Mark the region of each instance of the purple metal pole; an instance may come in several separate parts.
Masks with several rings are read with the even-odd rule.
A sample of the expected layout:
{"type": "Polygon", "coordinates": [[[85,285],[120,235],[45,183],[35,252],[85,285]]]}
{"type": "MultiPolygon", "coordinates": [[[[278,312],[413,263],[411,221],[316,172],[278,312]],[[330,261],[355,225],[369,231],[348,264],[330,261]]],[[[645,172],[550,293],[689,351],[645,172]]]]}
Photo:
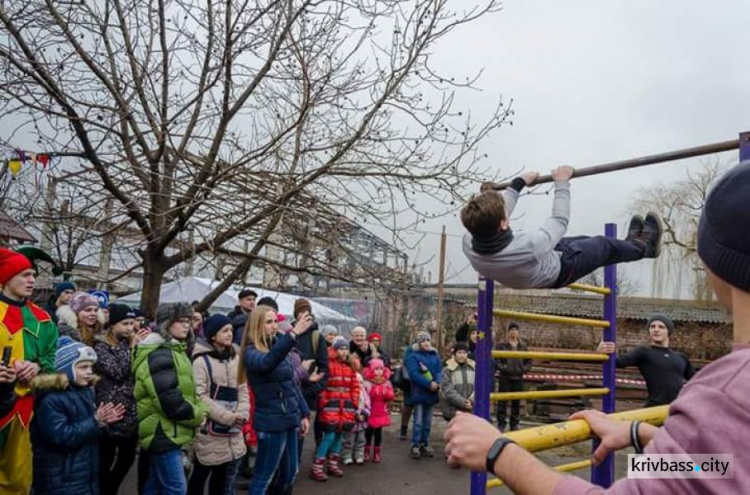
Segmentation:
{"type": "MultiPolygon", "coordinates": [[[[617,292],[617,265],[609,265],[604,268],[604,285],[610,289],[611,293],[604,298],[604,319],[610,323],[610,327],[603,330],[603,341],[616,342],[617,292]]],[[[616,375],[616,354],[612,354],[608,360],[603,365],[603,386],[609,388],[610,392],[603,397],[602,409],[605,414],[615,413],[616,375]]],[[[612,485],[614,481],[615,468],[614,463],[614,454],[610,453],[602,464],[592,469],[591,474],[591,482],[606,488],[612,485]]],[[[605,237],[617,239],[617,225],[609,222],[605,227],[605,237]]],[[[594,439],[593,443],[592,452],[598,447],[599,441],[594,439]]]]}
{"type": "MultiPolygon", "coordinates": [[[[489,398],[494,380],[493,365],[491,354],[493,345],[492,325],[493,315],[494,281],[486,280],[480,276],[479,280],[478,303],[478,317],[477,326],[479,337],[475,350],[476,371],[475,380],[475,397],[474,414],[485,419],[489,420],[490,406],[489,398]]],[[[471,495],[486,495],[487,476],[486,472],[471,472],[471,495]]]]}
{"type": "Polygon", "coordinates": [[[750,132],[745,132],[740,134],[739,142],[740,144],[739,153],[740,157],[740,161],[750,160],[750,132]]]}

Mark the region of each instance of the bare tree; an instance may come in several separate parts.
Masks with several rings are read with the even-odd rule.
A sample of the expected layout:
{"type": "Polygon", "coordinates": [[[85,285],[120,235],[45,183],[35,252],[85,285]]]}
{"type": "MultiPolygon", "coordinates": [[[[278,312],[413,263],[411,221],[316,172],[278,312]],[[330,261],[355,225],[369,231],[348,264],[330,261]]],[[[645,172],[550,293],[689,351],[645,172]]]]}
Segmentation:
{"type": "Polygon", "coordinates": [[[454,201],[467,174],[480,177],[478,143],[505,122],[511,112],[501,105],[482,123],[454,107],[454,90],[472,87],[476,79],[437,75],[430,60],[440,41],[455,29],[499,9],[497,0],[475,5],[445,0],[334,0],[261,0],[253,3],[240,0],[88,0],[66,3],[49,0],[32,0],[21,2],[0,2],[0,66],[5,80],[0,87],[0,140],[19,148],[18,137],[31,132],[39,152],[83,158],[98,176],[89,193],[114,199],[114,211],[122,211],[141,237],[137,246],[144,277],[142,307],[148,314],[155,310],[164,273],[194,256],[215,251],[248,232],[256,242],[249,253],[259,253],[285,212],[304,207],[303,193],[320,198],[351,219],[387,223],[394,213],[415,208],[418,194],[439,198],[447,205],[454,201]],[[187,229],[193,229],[195,241],[188,244],[177,241],[187,229]]]}
{"type": "Polygon", "coordinates": [[[725,168],[717,160],[703,163],[697,172],[688,172],[687,177],[670,184],[659,184],[645,188],[638,192],[631,208],[637,211],[653,211],[661,215],[664,226],[664,236],[662,253],[654,262],[654,295],[664,296],[667,291],[676,298],[684,294],[698,300],[711,300],[712,292],[706,281],[704,268],[697,255],[697,232],[700,215],[711,185],[725,168]]]}

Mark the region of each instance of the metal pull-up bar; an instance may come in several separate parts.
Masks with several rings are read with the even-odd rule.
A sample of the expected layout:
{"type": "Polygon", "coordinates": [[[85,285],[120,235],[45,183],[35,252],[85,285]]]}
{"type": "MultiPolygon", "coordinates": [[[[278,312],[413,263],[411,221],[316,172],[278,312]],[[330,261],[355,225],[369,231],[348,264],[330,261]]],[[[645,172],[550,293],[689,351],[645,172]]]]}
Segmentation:
{"type": "MultiPolygon", "coordinates": [[[[674,151],[614,162],[577,169],[573,173],[573,178],[584,177],[666,162],[707,155],[733,150],[740,148],[742,138],[732,140],[674,151]]],[[[542,175],[531,185],[537,185],[545,183],[553,182],[551,175],[542,175]]],[[[498,190],[502,190],[510,186],[511,182],[504,182],[497,184],[489,184],[492,189],[498,190]]]]}

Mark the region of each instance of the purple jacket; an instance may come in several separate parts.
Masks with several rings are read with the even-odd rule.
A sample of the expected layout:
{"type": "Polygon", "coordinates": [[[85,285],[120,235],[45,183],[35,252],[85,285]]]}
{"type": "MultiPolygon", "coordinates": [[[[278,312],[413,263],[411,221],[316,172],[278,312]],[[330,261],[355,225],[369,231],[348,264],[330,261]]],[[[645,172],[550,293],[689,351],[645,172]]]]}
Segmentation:
{"type": "Polygon", "coordinates": [[[750,442],[750,345],[735,345],[733,352],[705,367],[686,384],[677,398],[670,407],[668,418],[644,450],[644,454],[734,454],[733,479],[621,479],[606,491],[574,476],[568,476],[554,491],[554,495],[643,494],[704,493],[721,494],[750,493],[750,470],[746,469],[747,448],[750,442]]]}

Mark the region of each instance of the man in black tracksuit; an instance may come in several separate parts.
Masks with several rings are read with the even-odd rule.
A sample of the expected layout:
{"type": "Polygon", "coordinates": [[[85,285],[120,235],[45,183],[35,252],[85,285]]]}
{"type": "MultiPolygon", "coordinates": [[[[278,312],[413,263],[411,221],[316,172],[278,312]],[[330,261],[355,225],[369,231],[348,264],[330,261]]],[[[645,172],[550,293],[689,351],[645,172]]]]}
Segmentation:
{"type": "MultiPolygon", "coordinates": [[[[499,372],[498,387],[498,392],[523,392],[523,376],[530,371],[532,364],[530,359],[512,359],[500,358],[495,361],[495,369],[499,372]]],[[[515,323],[510,323],[507,330],[505,341],[497,343],[496,350],[513,351],[527,351],[527,346],[520,338],[519,326],[515,323]]],[[[520,400],[511,400],[510,431],[517,431],[520,420],[520,400]]],[[[506,427],[506,417],[507,401],[499,401],[497,408],[497,423],[500,431],[504,431],[506,427]]]]}
{"type": "MultiPolygon", "coordinates": [[[[648,322],[649,338],[649,345],[637,347],[627,354],[617,357],[616,364],[617,368],[624,368],[632,366],[638,367],[646,382],[648,396],[645,407],[670,404],[678,395],[685,381],[689,380],[696,373],[686,354],[669,349],[669,338],[674,330],[674,323],[668,316],[657,314],[650,317],[648,322]]],[[[611,342],[601,342],[598,351],[610,354],[615,351],[615,344],[611,342]]]]}

